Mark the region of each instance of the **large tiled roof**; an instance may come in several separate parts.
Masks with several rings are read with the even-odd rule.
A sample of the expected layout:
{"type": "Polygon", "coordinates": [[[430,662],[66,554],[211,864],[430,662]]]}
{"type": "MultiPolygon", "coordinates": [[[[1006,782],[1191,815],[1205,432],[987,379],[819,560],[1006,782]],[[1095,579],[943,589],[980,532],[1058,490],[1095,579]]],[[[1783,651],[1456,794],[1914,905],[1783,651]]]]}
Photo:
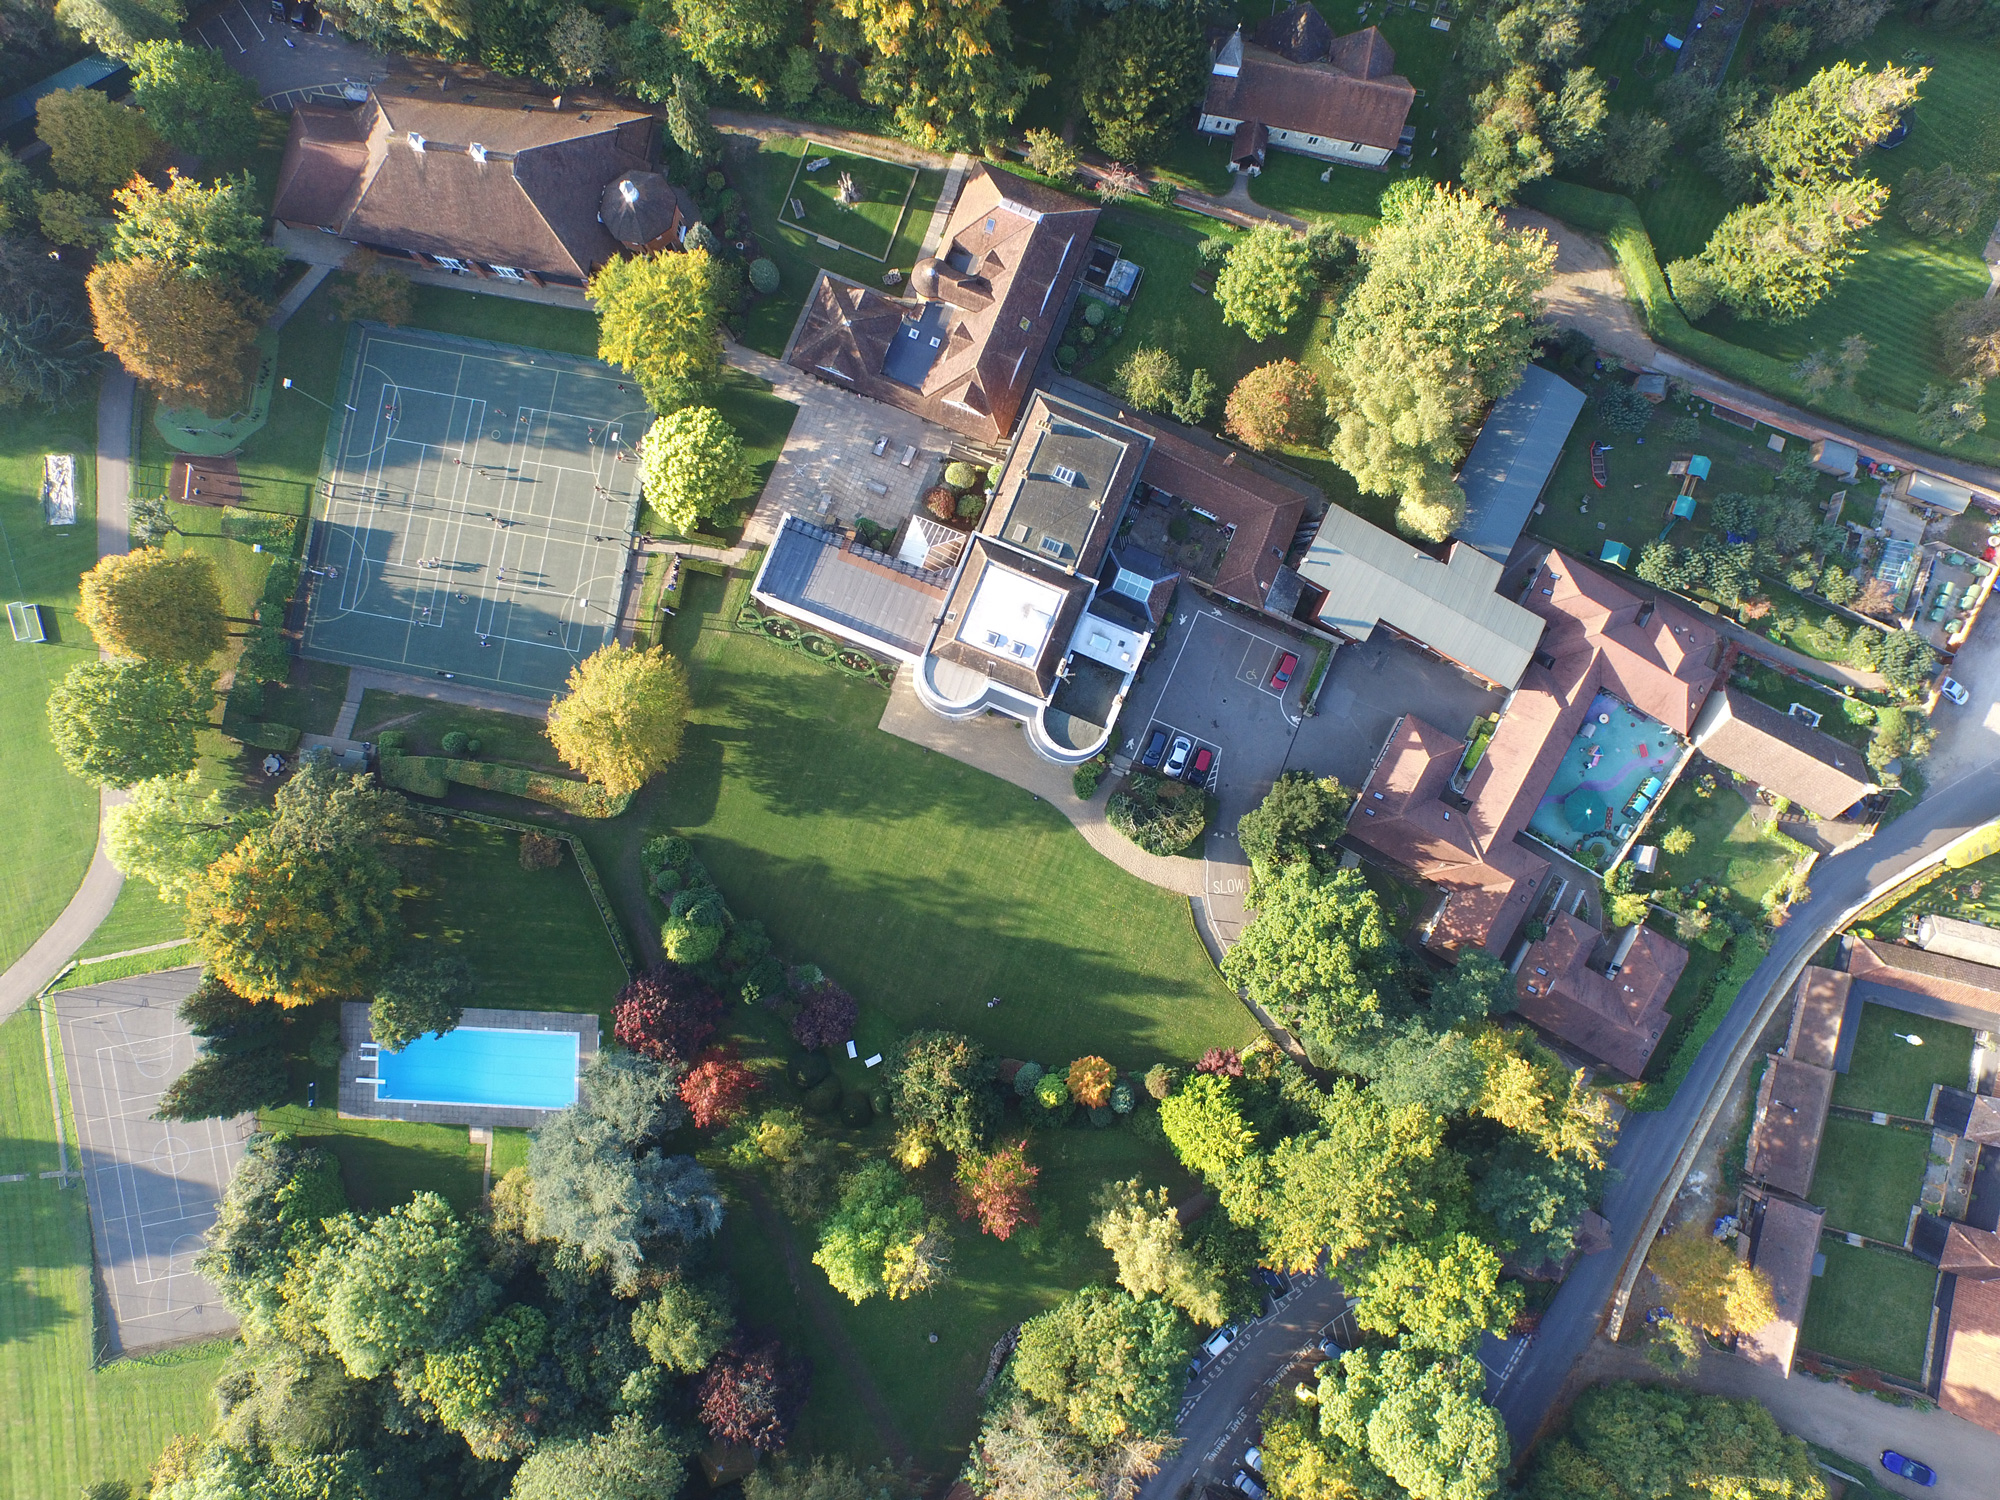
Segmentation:
{"type": "Polygon", "coordinates": [[[1666,1001],[1687,962],[1688,951],[1647,927],[1633,930],[1626,952],[1599,954],[1604,935],[1569,913],[1559,912],[1552,917],[1548,935],[1529,947],[1515,976],[1516,1012],[1527,1020],[1630,1077],[1638,1078],[1666,1026],[1666,1001]],[[1604,970],[1616,961],[1616,972],[1608,976],[1604,970]]]}
{"type": "Polygon", "coordinates": [[[1938,1009],[1924,1008],[1920,1013],[1940,1015],[1963,1024],[1986,1026],[2000,1024],[2000,969],[1897,943],[1874,939],[1850,938],[1848,949],[1848,971],[1853,980],[1938,1001],[1938,1009]]]}
{"type": "Polygon", "coordinates": [[[1953,1290],[1950,1320],[1944,1338],[1939,1403],[1944,1409],[1995,1433],[2000,1433],[2000,1281],[1959,1276],[1953,1290]]]}
{"type": "Polygon", "coordinates": [[[1078,574],[1094,573],[1104,558],[1135,482],[1149,462],[1152,433],[1042,391],[1035,392],[980,528],[984,535],[1026,552],[1038,562],[1078,574]]]}
{"type": "Polygon", "coordinates": [[[1809,1194],[1835,1077],[1829,1069],[1775,1055],[1769,1059],[1758,1093],[1755,1118],[1746,1153],[1746,1173],[1801,1199],[1809,1194]]]}
{"type": "MultiPolygon", "coordinates": [[[[1246,47],[1235,75],[1212,73],[1202,113],[1224,119],[1260,122],[1267,127],[1392,150],[1397,146],[1416,92],[1407,79],[1389,72],[1370,76],[1348,73],[1332,62],[1297,63],[1259,47],[1246,47]]],[[[1344,45],[1353,39],[1343,38],[1334,43],[1334,54],[1343,61],[1366,68],[1388,50],[1386,45],[1344,45]]]]}
{"type": "Polygon", "coordinates": [[[1770,1197],[1760,1205],[1753,1228],[1751,1265],[1770,1279],[1777,1317],[1739,1340],[1738,1352],[1751,1361],[1789,1376],[1812,1282],[1813,1265],[1817,1255],[1825,1211],[1770,1197]]]}
{"type": "Polygon", "coordinates": [[[1846,973],[1809,964],[1802,972],[1795,993],[1795,1006],[1786,1044],[1786,1055],[1799,1062],[1837,1071],[1844,1018],[1848,1003],[1851,980],[1846,973]]]}
{"type": "Polygon", "coordinates": [[[1308,494],[1302,486],[1281,480],[1251,459],[1179,426],[1155,419],[1133,418],[1132,425],[1151,434],[1154,443],[1141,476],[1146,483],[1208,513],[1233,532],[1210,587],[1224,596],[1261,608],[1283,565],[1284,556],[1303,518],[1308,494]]]}
{"type": "Polygon", "coordinates": [[[579,279],[620,253],[620,245],[598,220],[605,185],[626,173],[648,170],[655,123],[650,116],[615,109],[561,110],[508,93],[486,93],[471,102],[423,95],[410,97],[372,92],[358,107],[306,104],[295,110],[274,202],[274,217],[287,223],[327,228],[344,239],[579,279]]]}
{"type": "Polygon", "coordinates": [[[1002,442],[1012,433],[1031,389],[1044,350],[1066,308],[1070,291],[1085,265],[1098,210],[1081,200],[978,163],[967,173],[936,252],[912,269],[908,298],[898,298],[823,271],[813,286],[788,358],[796,366],[986,442],[1002,442]],[[914,331],[922,343],[940,340],[928,365],[897,380],[884,371],[894,343],[914,331]]]}
{"type": "Polygon", "coordinates": [[[1695,728],[1694,742],[1705,756],[1823,818],[1838,818],[1862,798],[1878,790],[1862,752],[1734,688],[1727,686],[1710,698],[1695,728]]]}

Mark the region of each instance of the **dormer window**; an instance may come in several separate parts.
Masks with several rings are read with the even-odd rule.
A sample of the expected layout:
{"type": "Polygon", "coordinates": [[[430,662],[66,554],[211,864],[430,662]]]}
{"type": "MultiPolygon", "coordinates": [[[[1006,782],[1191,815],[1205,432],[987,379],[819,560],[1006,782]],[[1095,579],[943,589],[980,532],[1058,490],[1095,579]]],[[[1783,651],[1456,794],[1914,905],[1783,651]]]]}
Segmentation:
{"type": "Polygon", "coordinates": [[[425,150],[426,144],[425,137],[419,132],[413,130],[406,133],[406,141],[410,149],[420,154],[425,150]]]}
{"type": "Polygon", "coordinates": [[[476,164],[484,164],[487,160],[487,149],[482,143],[474,142],[468,146],[468,154],[476,164]]]}

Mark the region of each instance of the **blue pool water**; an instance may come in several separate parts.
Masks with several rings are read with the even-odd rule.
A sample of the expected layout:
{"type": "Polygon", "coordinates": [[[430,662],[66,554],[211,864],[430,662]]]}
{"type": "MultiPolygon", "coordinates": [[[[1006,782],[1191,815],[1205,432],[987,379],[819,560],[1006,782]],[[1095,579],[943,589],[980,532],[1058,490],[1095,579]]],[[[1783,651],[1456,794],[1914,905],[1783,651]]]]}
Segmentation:
{"type": "Polygon", "coordinates": [[[379,1100],[550,1109],[564,1108],[576,1102],[580,1037],[571,1031],[527,1031],[463,1027],[444,1034],[427,1033],[393,1055],[384,1048],[378,1057],[379,1100]]]}

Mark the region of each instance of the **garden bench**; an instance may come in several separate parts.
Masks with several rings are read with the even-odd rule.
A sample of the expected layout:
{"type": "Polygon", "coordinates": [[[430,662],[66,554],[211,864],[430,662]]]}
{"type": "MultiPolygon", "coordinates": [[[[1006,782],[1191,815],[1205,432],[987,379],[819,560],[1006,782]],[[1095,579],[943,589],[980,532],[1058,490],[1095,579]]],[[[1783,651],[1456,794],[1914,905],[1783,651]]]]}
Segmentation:
{"type": "Polygon", "coordinates": [[[10,602],[6,608],[14,641],[19,642],[44,643],[47,638],[38,605],[21,602],[10,602]]]}

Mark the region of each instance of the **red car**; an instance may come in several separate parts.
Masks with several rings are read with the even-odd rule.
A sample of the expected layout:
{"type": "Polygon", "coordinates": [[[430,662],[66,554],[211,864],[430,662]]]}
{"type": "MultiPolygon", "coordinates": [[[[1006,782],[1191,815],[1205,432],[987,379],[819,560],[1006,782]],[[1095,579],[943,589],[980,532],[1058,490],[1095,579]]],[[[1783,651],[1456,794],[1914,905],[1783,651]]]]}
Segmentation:
{"type": "Polygon", "coordinates": [[[1298,655],[1287,652],[1282,657],[1270,680],[1269,687],[1280,694],[1287,688],[1299,663],[1298,655]]]}
{"type": "Polygon", "coordinates": [[[1189,783],[1197,785],[1206,785],[1214,760],[1214,754],[1211,749],[1204,747],[1196,751],[1185,778],[1189,783]]]}

